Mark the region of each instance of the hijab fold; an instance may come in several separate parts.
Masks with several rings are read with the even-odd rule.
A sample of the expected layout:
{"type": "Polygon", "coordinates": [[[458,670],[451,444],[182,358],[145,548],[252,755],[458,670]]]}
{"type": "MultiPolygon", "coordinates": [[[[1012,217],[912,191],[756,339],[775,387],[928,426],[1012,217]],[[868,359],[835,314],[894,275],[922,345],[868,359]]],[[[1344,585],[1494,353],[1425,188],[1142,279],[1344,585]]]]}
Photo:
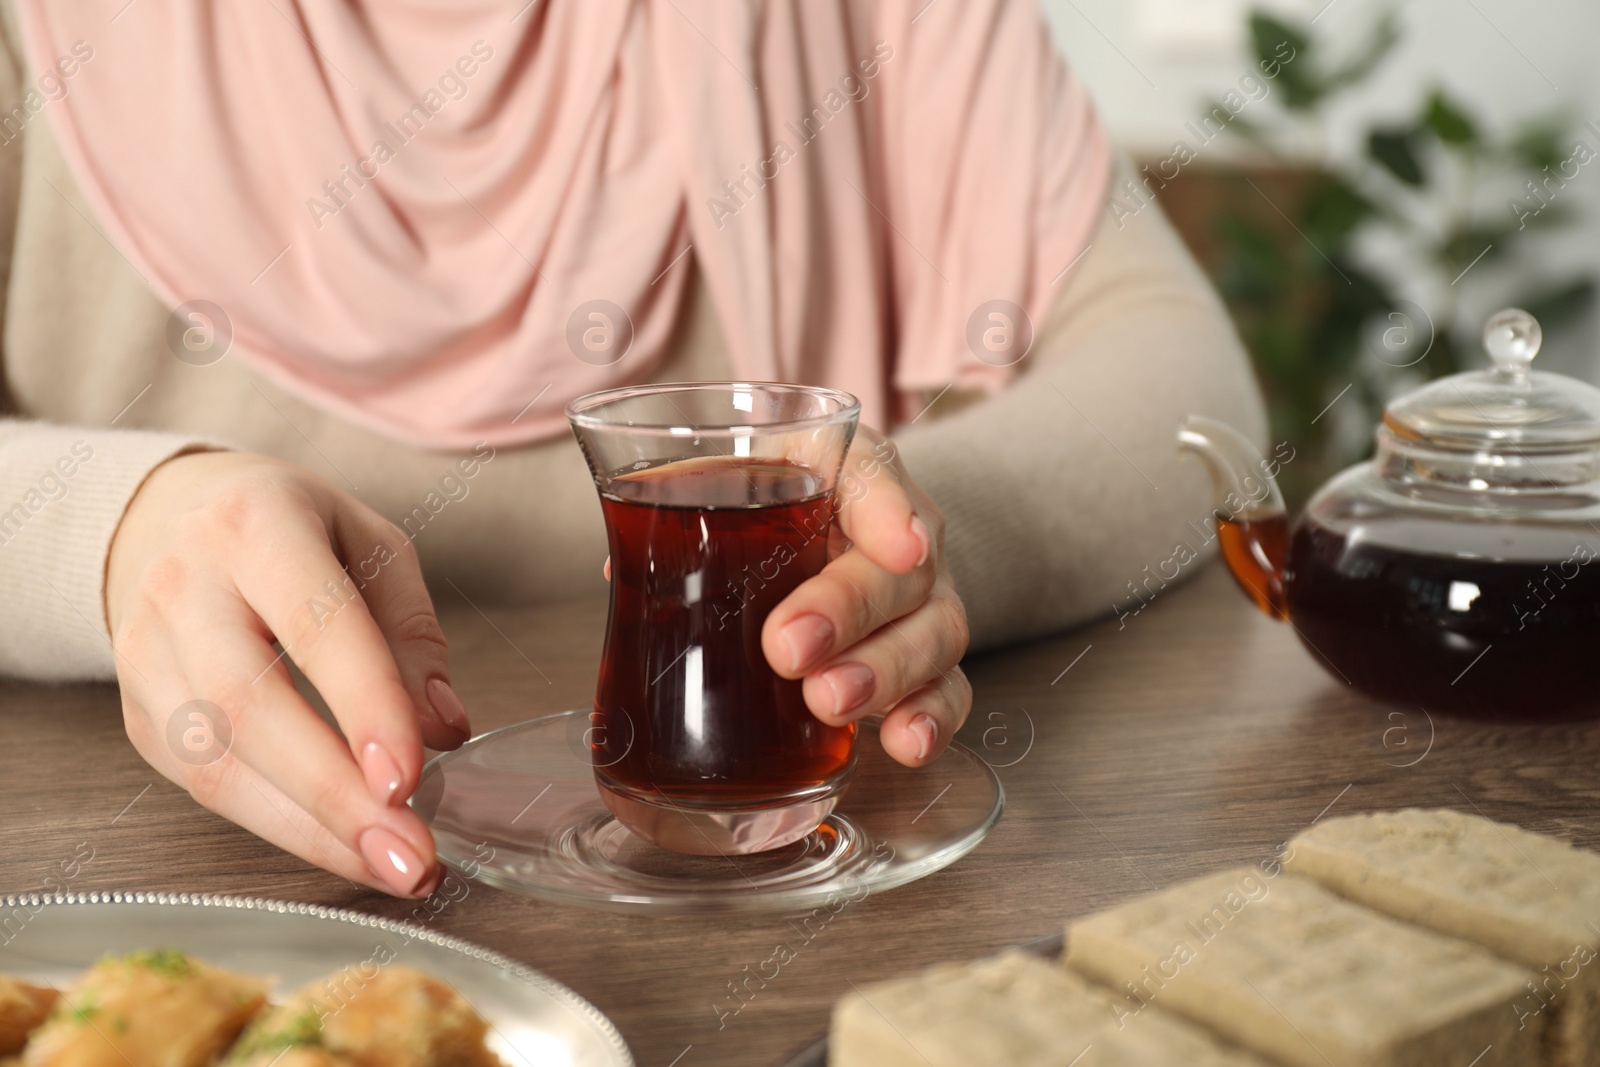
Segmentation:
{"type": "Polygon", "coordinates": [[[407,443],[449,449],[537,440],[565,432],[564,404],[587,391],[642,381],[665,355],[692,258],[705,275],[738,377],[834,386],[859,396],[865,421],[883,428],[916,414],[918,393],[950,384],[999,389],[1019,368],[973,354],[973,315],[992,301],[1010,301],[1042,323],[1059,274],[1084,248],[1105,196],[1109,153],[1086,93],[1067,71],[1032,0],[539,0],[140,0],[16,0],[26,54],[36,72],[88,51],[47,111],[76,179],[112,240],[173,309],[207,300],[226,316],[233,355],[310,402],[407,443]]]}

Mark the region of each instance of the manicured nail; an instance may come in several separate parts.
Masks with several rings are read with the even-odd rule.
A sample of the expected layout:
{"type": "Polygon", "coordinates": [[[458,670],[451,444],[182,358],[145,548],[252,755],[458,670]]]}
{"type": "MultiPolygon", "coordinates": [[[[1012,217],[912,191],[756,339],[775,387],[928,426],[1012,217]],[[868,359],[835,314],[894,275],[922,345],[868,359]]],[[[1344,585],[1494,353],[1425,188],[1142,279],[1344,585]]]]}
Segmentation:
{"type": "Polygon", "coordinates": [[[608,554],[603,566],[603,575],[606,581],[611,581],[611,561],[608,554]]]}
{"type": "Polygon", "coordinates": [[[399,896],[413,896],[424,881],[424,869],[420,857],[401,837],[384,827],[374,826],[365,830],[358,840],[359,850],[374,872],[399,896]]]}
{"type": "Polygon", "coordinates": [[[908,725],[908,729],[917,740],[919,746],[916,758],[920,761],[927,759],[933,748],[937,735],[937,726],[932,717],[926,714],[917,714],[908,725]]]}
{"type": "Polygon", "coordinates": [[[822,675],[832,692],[834,703],[831,714],[841,717],[858,708],[870,698],[875,687],[875,675],[871,668],[862,663],[847,663],[830,669],[822,675]]]}
{"type": "Polygon", "coordinates": [[[394,801],[402,787],[402,774],[397,762],[378,742],[369,742],[362,750],[360,764],[369,790],[380,803],[387,805],[394,801]]]}
{"type": "Polygon", "coordinates": [[[789,647],[792,672],[802,671],[821,658],[831,645],[834,634],[833,626],[827,619],[819,615],[810,614],[797,617],[780,630],[780,634],[789,647]]]}
{"type": "Polygon", "coordinates": [[[445,871],[442,864],[436,866],[433,874],[414,890],[413,896],[424,899],[432,896],[438,889],[444,876],[445,871]]]}
{"type": "Polygon", "coordinates": [[[918,516],[914,515],[909,522],[911,531],[921,544],[921,553],[917,562],[919,567],[926,563],[931,553],[931,534],[925,522],[918,516]]]}
{"type": "Polygon", "coordinates": [[[471,728],[466,710],[454,691],[443,679],[435,678],[428,683],[427,692],[432,708],[443,722],[470,736],[471,728]]]}

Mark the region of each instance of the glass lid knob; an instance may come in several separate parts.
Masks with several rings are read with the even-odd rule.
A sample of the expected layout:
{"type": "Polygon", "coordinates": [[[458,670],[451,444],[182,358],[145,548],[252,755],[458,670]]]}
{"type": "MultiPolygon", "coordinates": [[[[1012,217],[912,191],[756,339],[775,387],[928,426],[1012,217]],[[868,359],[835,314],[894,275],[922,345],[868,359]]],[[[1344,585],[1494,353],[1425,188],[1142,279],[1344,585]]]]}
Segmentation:
{"type": "Polygon", "coordinates": [[[1509,308],[1494,314],[1484,326],[1483,342],[1499,373],[1519,377],[1526,373],[1542,344],[1542,331],[1537,321],[1526,311],[1516,308],[1509,308]]]}

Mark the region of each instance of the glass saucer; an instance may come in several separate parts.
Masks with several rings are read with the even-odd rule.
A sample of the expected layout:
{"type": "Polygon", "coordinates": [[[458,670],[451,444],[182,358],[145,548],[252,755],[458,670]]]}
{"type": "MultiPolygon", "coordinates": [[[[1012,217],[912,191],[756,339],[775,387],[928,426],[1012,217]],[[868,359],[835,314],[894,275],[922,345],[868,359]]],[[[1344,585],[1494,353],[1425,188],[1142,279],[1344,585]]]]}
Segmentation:
{"type": "Polygon", "coordinates": [[[774,851],[737,856],[698,856],[667,852],[632,835],[604,806],[597,791],[585,733],[590,727],[590,709],[583,708],[543,717],[484,734],[428,762],[411,804],[432,829],[441,861],[464,875],[503,889],[564,903],[621,910],[645,907],[660,911],[796,910],[864,896],[913,881],[949,865],[975,847],[998,821],[1005,801],[999,778],[978,755],[957,742],[928,767],[914,770],[894,762],[880,748],[877,718],[859,723],[856,776],[828,819],[807,837],[774,851]]]}

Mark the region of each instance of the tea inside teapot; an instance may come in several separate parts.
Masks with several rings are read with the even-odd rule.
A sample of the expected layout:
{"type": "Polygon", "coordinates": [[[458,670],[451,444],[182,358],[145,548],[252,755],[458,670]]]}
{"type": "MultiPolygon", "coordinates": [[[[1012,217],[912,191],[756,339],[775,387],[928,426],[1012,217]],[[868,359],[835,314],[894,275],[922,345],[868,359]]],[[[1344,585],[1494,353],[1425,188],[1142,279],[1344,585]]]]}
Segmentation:
{"type": "Polygon", "coordinates": [[[1216,513],[1224,556],[1241,587],[1269,614],[1288,621],[1311,653],[1336,677],[1375,697],[1431,710],[1512,719],[1600,714],[1600,675],[1585,658],[1600,642],[1600,568],[1588,566],[1600,555],[1600,390],[1566,377],[1529,370],[1541,342],[1538,324],[1515,308],[1489,319],[1484,338],[1495,368],[1443,378],[1391,403],[1377,432],[1376,458],[1340,473],[1316,493],[1292,525],[1276,492],[1249,492],[1272,473],[1252,443],[1222,424],[1193,415],[1180,430],[1179,445],[1206,460],[1225,505],[1216,513]]]}

